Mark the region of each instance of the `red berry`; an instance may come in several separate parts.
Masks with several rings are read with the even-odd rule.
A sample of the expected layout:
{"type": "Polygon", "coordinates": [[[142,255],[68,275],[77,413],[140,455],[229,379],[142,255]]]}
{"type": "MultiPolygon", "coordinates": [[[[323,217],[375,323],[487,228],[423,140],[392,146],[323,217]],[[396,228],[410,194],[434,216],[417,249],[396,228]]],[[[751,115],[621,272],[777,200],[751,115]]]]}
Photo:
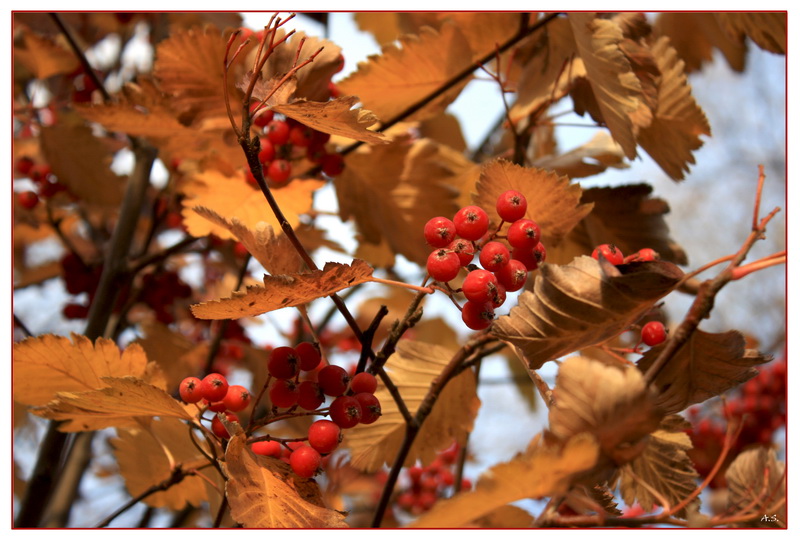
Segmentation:
{"type": "Polygon", "coordinates": [[[312,371],[317,368],[321,360],[321,354],[317,346],[309,342],[301,342],[295,346],[295,350],[299,358],[299,366],[302,371],[312,371]]]}
{"type": "Polygon", "coordinates": [[[223,401],[221,401],[217,402],[209,403],[207,407],[209,411],[214,412],[224,412],[228,409],[223,401]]]}
{"type": "Polygon", "coordinates": [[[459,210],[454,217],[453,222],[456,228],[457,235],[465,239],[474,241],[480,239],[488,230],[489,221],[487,213],[481,207],[474,205],[469,205],[459,210]]]}
{"type": "Polygon", "coordinates": [[[426,268],[431,277],[435,280],[441,282],[448,282],[456,277],[461,267],[459,256],[453,252],[443,249],[436,249],[428,256],[426,268]]]}
{"type": "Polygon", "coordinates": [[[300,359],[295,349],[287,346],[282,346],[272,350],[268,364],[268,370],[270,375],[279,379],[289,379],[295,377],[298,373],[300,369],[299,365],[300,359]]]}
{"type": "Polygon", "coordinates": [[[287,183],[291,176],[292,170],[291,164],[286,159],[276,159],[269,163],[267,170],[267,177],[276,185],[281,186],[287,183]]]}
{"type": "Polygon", "coordinates": [[[290,126],[286,121],[278,120],[273,120],[266,126],[266,134],[269,139],[274,145],[278,146],[286,144],[289,140],[290,126]]]}
{"type": "Polygon", "coordinates": [[[28,176],[35,163],[31,158],[26,156],[22,156],[16,160],[15,164],[15,168],[17,172],[24,176],[28,176]]]}
{"type": "MultiPolygon", "coordinates": [[[[261,108],[253,119],[253,124],[258,127],[263,128],[269,125],[273,121],[275,112],[265,106],[261,108]]],[[[257,108],[259,104],[258,103],[251,105],[251,112],[257,108]]]]}
{"type": "Polygon", "coordinates": [[[315,421],[309,428],[308,433],[308,441],[309,445],[321,454],[326,454],[335,450],[338,446],[341,440],[341,428],[332,421],[323,419],[315,421]]]}
{"type": "Polygon", "coordinates": [[[312,143],[314,136],[314,130],[304,125],[299,124],[291,127],[289,135],[289,142],[298,147],[308,147],[312,143]]]}
{"type": "Polygon", "coordinates": [[[328,365],[319,371],[317,381],[325,395],[332,397],[338,397],[344,394],[346,390],[350,379],[346,370],[340,366],[336,365],[328,365]]]}
{"type": "Polygon", "coordinates": [[[490,241],[483,246],[480,252],[479,260],[484,269],[491,271],[496,271],[503,267],[509,262],[510,256],[508,248],[502,243],[495,241],[490,241]]]}
{"type": "Polygon", "coordinates": [[[366,392],[367,393],[373,393],[376,391],[378,383],[374,375],[366,372],[355,374],[350,383],[350,389],[355,394],[366,392]]]}
{"type": "Polygon", "coordinates": [[[296,475],[305,478],[310,478],[314,476],[321,467],[322,461],[320,454],[310,446],[306,445],[302,445],[291,453],[289,460],[292,469],[296,475]]]}
{"type": "Polygon", "coordinates": [[[179,386],[179,393],[182,400],[187,403],[196,403],[203,399],[201,388],[201,379],[194,377],[188,377],[183,380],[179,386]]]}
{"type": "Polygon", "coordinates": [[[462,319],[469,328],[475,330],[481,330],[490,326],[494,318],[494,313],[491,305],[484,303],[476,303],[468,300],[462,307],[462,319]]]}
{"type": "Polygon", "coordinates": [[[302,381],[298,387],[298,393],[297,404],[305,410],[312,411],[320,407],[325,400],[325,397],[318,383],[310,381],[302,381]]]}
{"type": "Polygon", "coordinates": [[[514,292],[519,290],[524,287],[527,277],[528,270],[525,264],[517,260],[512,259],[504,266],[495,272],[498,282],[508,291],[514,292]]]}
{"type": "Polygon", "coordinates": [[[200,386],[203,398],[210,403],[221,401],[225,396],[229,386],[227,380],[222,374],[216,373],[212,373],[203,378],[200,386]]]}
{"type": "Polygon", "coordinates": [[[496,289],[493,294],[493,296],[490,303],[493,308],[497,308],[503,305],[507,297],[506,289],[502,284],[497,284],[496,289]]]}
{"type": "Polygon", "coordinates": [[[31,191],[25,191],[17,194],[17,200],[20,206],[24,208],[29,210],[33,209],[37,205],[39,201],[39,197],[35,192],[31,191]]]}
{"type": "Polygon", "coordinates": [[[270,401],[276,408],[289,408],[295,405],[297,402],[299,394],[298,387],[293,380],[276,379],[270,387],[269,392],[270,401]]]}
{"type": "Polygon", "coordinates": [[[342,428],[349,428],[353,427],[359,423],[361,419],[362,413],[361,407],[359,401],[352,396],[339,396],[331,403],[329,413],[332,421],[342,428]]]}
{"type": "Polygon", "coordinates": [[[591,256],[598,261],[601,253],[604,258],[614,265],[619,265],[623,263],[624,259],[623,252],[613,244],[601,244],[594,249],[591,256]]]}
{"type": "Polygon", "coordinates": [[[277,458],[281,457],[282,447],[279,442],[271,440],[254,442],[251,446],[253,452],[258,455],[269,456],[277,458]]]}
{"type": "Polygon", "coordinates": [[[345,165],[344,158],[339,153],[334,153],[332,154],[327,154],[322,158],[321,163],[322,170],[324,174],[330,177],[335,177],[339,175],[343,172],[345,165]]]}
{"type": "Polygon", "coordinates": [[[491,272],[483,269],[475,269],[468,274],[462,285],[462,292],[468,300],[478,304],[489,303],[494,297],[494,293],[497,288],[497,279],[491,272]]]}
{"type": "Polygon", "coordinates": [[[63,307],[62,312],[65,318],[70,319],[80,319],[88,317],[89,307],[81,304],[75,303],[69,303],[63,307]]]}
{"type": "Polygon", "coordinates": [[[650,321],[643,326],[641,332],[641,340],[648,346],[654,346],[660,344],[666,340],[667,331],[663,323],[658,321],[650,321]]]}
{"type": "Polygon", "coordinates": [[[275,158],[276,154],[275,146],[273,144],[267,137],[261,137],[260,140],[260,145],[261,149],[258,156],[259,160],[262,164],[268,164],[275,158]]]}
{"type": "Polygon", "coordinates": [[[541,241],[537,245],[533,250],[532,253],[537,262],[537,265],[540,266],[545,261],[546,257],[546,250],[544,246],[541,241]]]}
{"type": "Polygon", "coordinates": [[[508,190],[499,196],[496,205],[497,212],[501,219],[507,222],[514,222],[524,217],[527,207],[527,201],[523,194],[514,190],[508,190]]]}
{"type": "Polygon", "coordinates": [[[328,154],[325,148],[324,143],[319,143],[315,141],[310,144],[306,149],[306,158],[312,162],[316,164],[321,164],[323,160],[328,154]]]}
{"type": "Polygon", "coordinates": [[[537,223],[528,219],[520,219],[511,224],[507,233],[507,239],[513,248],[534,249],[541,239],[541,232],[537,223]]]}
{"type": "Polygon", "coordinates": [[[359,403],[361,410],[361,417],[359,423],[367,425],[375,422],[381,415],[381,407],[378,398],[373,393],[363,392],[361,393],[357,393],[354,397],[359,403]]]}
{"type": "Polygon", "coordinates": [[[451,220],[441,216],[432,218],[427,222],[424,228],[424,235],[427,243],[431,246],[437,248],[442,248],[446,247],[454,241],[456,232],[455,226],[451,220]]]}
{"type": "MultiPolygon", "coordinates": [[[[215,416],[212,420],[212,430],[217,437],[224,439],[228,439],[230,436],[227,430],[220,419],[219,416],[215,416]]],[[[239,418],[233,413],[226,412],[225,414],[229,422],[239,422],[239,418]]]]}
{"type": "Polygon", "coordinates": [[[475,250],[473,242],[465,239],[455,238],[446,248],[458,255],[461,266],[464,267],[470,264],[474,258],[475,250]]]}
{"type": "Polygon", "coordinates": [[[635,262],[655,261],[659,259],[659,254],[651,248],[643,248],[635,253],[628,256],[624,258],[624,263],[635,262]]]}
{"type": "Polygon", "coordinates": [[[229,386],[228,390],[222,402],[231,412],[239,412],[245,409],[249,405],[251,398],[249,391],[245,387],[238,385],[229,386]]]}
{"type": "Polygon", "coordinates": [[[52,171],[49,165],[43,164],[38,164],[32,166],[29,172],[32,180],[38,184],[41,184],[46,182],[52,174],[52,171]]]}

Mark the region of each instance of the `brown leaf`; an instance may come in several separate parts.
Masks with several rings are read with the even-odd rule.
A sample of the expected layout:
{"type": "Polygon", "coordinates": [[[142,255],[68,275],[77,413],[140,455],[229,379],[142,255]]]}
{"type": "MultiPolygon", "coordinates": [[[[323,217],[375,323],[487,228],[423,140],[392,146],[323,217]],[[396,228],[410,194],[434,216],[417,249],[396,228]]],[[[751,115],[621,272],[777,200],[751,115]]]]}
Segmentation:
{"type": "MultiPolygon", "coordinates": [[[[655,506],[661,506],[661,502],[654,496],[653,491],[666,498],[667,502],[673,506],[681,502],[697,488],[697,473],[686,451],[692,448],[692,440],[685,431],[692,426],[679,416],[671,416],[664,419],[659,428],[652,433],[642,454],[623,467],[620,472],[619,487],[623,499],[628,506],[638,502],[644,510],[650,510],[655,506]]],[[[683,508],[676,516],[686,517],[687,508],[683,508]]],[[[699,505],[699,499],[695,498],[690,507],[699,505]]]]}
{"type": "Polygon", "coordinates": [[[758,447],[741,452],[727,469],[725,476],[728,487],[728,509],[733,516],[736,512],[748,510],[749,512],[764,510],[764,514],[758,518],[739,526],[785,528],[788,520],[786,504],[786,467],[784,462],[778,461],[774,450],[763,447],[758,447]]]}
{"type": "Polygon", "coordinates": [[[568,15],[575,38],[578,52],[585,65],[586,73],[606,125],[612,136],[620,145],[629,159],[636,158],[636,147],[635,134],[637,129],[650,123],[652,116],[645,103],[641,84],[632,69],[630,64],[620,49],[619,44],[623,38],[621,29],[614,21],[595,18],[593,13],[573,13],[568,15]]]}
{"type": "Polygon", "coordinates": [[[664,12],[659,14],[654,24],[654,35],[659,36],[667,36],[678,52],[679,57],[685,62],[685,70],[687,74],[701,69],[703,63],[713,61],[713,49],[719,49],[733,70],[740,72],[744,70],[746,53],[747,49],[743,36],[736,37],[726,32],[722,27],[717,14],[708,12],[664,12]]]}
{"type": "Polygon", "coordinates": [[[426,514],[408,526],[412,528],[449,528],[460,527],[512,502],[522,499],[537,499],[565,492],[569,489],[571,479],[577,474],[594,467],[598,457],[598,447],[593,437],[583,433],[572,438],[562,446],[546,446],[540,442],[530,447],[526,452],[507,462],[495,465],[480,477],[473,491],[460,493],[449,499],[440,501],[426,514]]]}
{"type": "Polygon", "coordinates": [[[68,338],[48,334],[26,339],[13,345],[13,400],[29,406],[43,405],[51,401],[58,392],[80,392],[98,389],[106,386],[101,378],[130,376],[142,378],[146,374],[148,361],[140,345],[130,345],[122,352],[113,340],[100,338],[93,344],[88,338],[74,333],[68,338]]]}
{"type": "Polygon", "coordinates": [[[188,375],[201,373],[205,366],[209,346],[206,341],[198,344],[182,334],[151,318],[139,324],[143,336],[134,342],[143,348],[147,358],[157,363],[164,371],[167,381],[167,390],[176,390],[181,381],[188,375]]]}
{"type": "Polygon", "coordinates": [[[68,432],[91,431],[112,427],[138,427],[141,419],[172,417],[190,421],[194,419],[194,415],[189,411],[197,409],[192,405],[184,407],[163,390],[135,377],[102,377],[104,388],[85,392],[62,392],[57,395],[57,399],[45,406],[32,409],[33,414],[52,420],[65,422],[58,426],[59,431],[68,432]]]}
{"type": "Polygon", "coordinates": [[[607,268],[589,256],[581,256],[568,265],[544,264],[535,278],[533,290],[520,294],[518,306],[512,308],[509,315],[500,317],[493,325],[493,335],[516,346],[524,355],[529,368],[536,370],[546,362],[586,347],[601,343],[618,335],[649,310],[656,301],[670,292],[683,274],[675,265],[665,261],[634,263],[615,268],[606,262],[607,268]]]}
{"type": "Polygon", "coordinates": [[[580,204],[582,190],[579,185],[570,183],[568,178],[559,176],[555,173],[533,168],[526,168],[501,159],[483,165],[472,201],[486,210],[492,223],[499,224],[500,220],[496,210],[497,199],[503,192],[513,189],[527,195],[528,205],[525,217],[538,223],[542,233],[542,242],[548,247],[557,245],[572,228],[591,211],[591,205],[580,204]]]}
{"type": "MultiPolygon", "coordinates": [[[[743,335],[735,330],[724,333],[707,333],[697,329],[670,361],[659,373],[653,385],[659,391],[658,404],[668,413],[677,413],[693,404],[701,403],[745,382],[758,374],[754,366],[769,362],[772,358],[754,350],[745,348],[745,340],[743,335]]],[[[638,363],[640,370],[645,374],[664,348],[663,344],[652,348],[642,356],[638,363]]]]}
{"type": "Polygon", "coordinates": [[[787,12],[720,12],[713,14],[721,21],[721,26],[727,30],[729,34],[734,35],[741,39],[742,33],[753,40],[760,48],[773,53],[786,55],[787,46],[787,12]]]}
{"type": "Polygon", "coordinates": [[[634,366],[612,366],[583,357],[571,357],[561,364],[553,393],[555,401],[549,412],[550,431],[563,440],[584,432],[589,432],[596,436],[600,449],[617,465],[622,465],[636,457],[642,450],[645,438],[657,427],[663,415],[657,408],[640,372],[634,366]]]}
{"type": "Polygon", "coordinates": [[[355,260],[351,265],[328,262],[323,269],[290,275],[264,276],[264,286],[251,286],[244,292],[234,292],[233,297],[194,305],[190,308],[195,318],[214,319],[241,318],[247,316],[254,316],[282,308],[298,306],[312,301],[317,298],[329,296],[341,290],[370,280],[373,270],[365,261],[355,260]]]}
{"type": "Polygon", "coordinates": [[[293,474],[289,466],[278,460],[253,454],[247,445],[246,436],[242,434],[229,440],[223,466],[228,478],[225,488],[233,519],[246,528],[347,528],[343,513],[325,508],[322,504],[319,488],[313,479],[302,479],[293,474]]]}
{"type": "Polygon", "coordinates": [[[654,43],[651,50],[661,72],[658,82],[658,105],[654,112],[654,117],[649,126],[642,127],[637,136],[638,142],[673,180],[681,180],[689,169],[688,164],[696,163],[691,152],[703,146],[699,135],[711,136],[711,130],[704,112],[697,104],[691,94],[691,88],[688,84],[683,62],[678,58],[676,50],[670,46],[668,38],[662,38],[654,43]]]}
{"type": "Polygon", "coordinates": [[[519,28],[521,17],[520,13],[508,12],[493,13],[489,12],[447,12],[438,14],[439,18],[445,21],[453,21],[468,41],[472,54],[472,59],[476,60],[496,50],[497,46],[508,40],[513,34],[513,29],[519,28]]]}
{"type": "Polygon", "coordinates": [[[367,130],[379,120],[369,111],[359,108],[352,108],[360,100],[354,96],[347,96],[324,102],[297,101],[287,104],[273,106],[273,111],[278,112],[318,131],[372,144],[388,143],[387,137],[380,133],[367,130]]]}
{"type": "MultiPolygon", "coordinates": [[[[445,449],[455,440],[462,445],[471,429],[480,404],[473,373],[465,370],[446,385],[423,424],[406,459],[406,467],[419,460],[425,465],[434,460],[437,451],[445,449]]],[[[345,432],[344,446],[349,448],[353,467],[369,472],[375,472],[386,463],[391,463],[401,446],[405,433],[406,423],[389,392],[382,385],[376,393],[381,405],[382,415],[377,421],[369,425],[359,425],[345,432]]],[[[421,404],[435,378],[440,374],[455,353],[436,344],[407,340],[401,340],[397,345],[397,351],[389,360],[385,367],[403,397],[410,412],[413,416],[421,404]]]]}
{"type": "Polygon", "coordinates": [[[524,529],[531,528],[534,523],[534,517],[527,511],[512,505],[505,505],[495,509],[491,512],[473,521],[470,525],[480,529],[524,529]]]}
{"type": "MultiPolygon", "coordinates": [[[[193,468],[200,468],[209,464],[209,460],[200,453],[190,437],[190,428],[180,420],[171,417],[153,421],[146,429],[140,428],[118,429],[118,438],[110,440],[120,471],[130,495],[137,496],[170,478],[173,462],[179,464],[186,470],[193,468]]],[[[142,501],[150,506],[158,508],[167,507],[173,510],[181,510],[188,505],[200,506],[202,502],[208,500],[205,483],[202,478],[195,476],[188,476],[180,482],[162,491],[156,492],[142,501]]],[[[204,474],[213,476],[214,469],[205,469],[204,474]]],[[[205,447],[199,438],[198,445],[205,447]]]]}
{"type": "MultiPolygon", "coordinates": [[[[343,94],[358,96],[364,106],[380,118],[384,124],[407,108],[425,98],[462,70],[468,67],[467,59],[471,58],[469,43],[454,23],[443,24],[439,32],[428,27],[421,28],[418,35],[405,35],[400,38],[400,45],[385,45],[381,55],[371,55],[366,62],[359,63],[358,70],[346,78],[338,82],[337,86],[343,94]]],[[[462,82],[444,93],[409,118],[413,120],[422,120],[440,113],[454,100],[471,78],[465,78],[462,82]]]]}
{"type": "Polygon", "coordinates": [[[22,64],[38,79],[43,80],[55,75],[72,73],[80,67],[78,59],[72,51],[56,39],[40,35],[28,30],[23,33],[23,47],[14,47],[14,59],[22,64]]]}
{"type": "Polygon", "coordinates": [[[604,131],[598,131],[588,142],[564,154],[543,156],[533,161],[532,166],[541,169],[554,171],[559,175],[563,175],[572,178],[579,178],[591,176],[601,173],[610,167],[617,169],[625,169],[631,166],[624,161],[624,153],[619,145],[615,143],[609,134],[604,131]]]}
{"type": "Polygon", "coordinates": [[[419,133],[421,138],[427,138],[456,151],[462,153],[467,150],[467,144],[464,138],[460,123],[457,117],[448,113],[443,113],[437,116],[427,119],[419,124],[419,133]]]}

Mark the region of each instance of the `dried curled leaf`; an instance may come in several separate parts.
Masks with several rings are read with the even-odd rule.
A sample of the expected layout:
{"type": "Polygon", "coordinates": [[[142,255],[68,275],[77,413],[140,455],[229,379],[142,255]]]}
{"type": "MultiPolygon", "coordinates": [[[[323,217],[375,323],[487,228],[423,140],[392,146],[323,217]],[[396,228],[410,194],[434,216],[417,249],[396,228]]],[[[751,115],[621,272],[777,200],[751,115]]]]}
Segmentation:
{"type": "Polygon", "coordinates": [[[604,172],[607,168],[624,169],[631,167],[624,160],[624,153],[620,147],[606,131],[598,131],[588,142],[568,152],[555,156],[551,155],[543,156],[535,160],[532,165],[537,168],[554,171],[559,175],[564,175],[570,178],[579,178],[592,176],[604,172]]]}
{"type": "Polygon", "coordinates": [[[226,493],[231,510],[231,517],[245,528],[347,528],[343,513],[324,507],[319,488],[313,479],[302,479],[293,474],[289,466],[278,460],[253,454],[247,445],[245,435],[241,434],[231,439],[227,447],[223,467],[227,475],[226,493]]]}
{"type": "Polygon", "coordinates": [[[245,292],[234,292],[233,297],[192,305],[191,310],[195,317],[205,319],[234,319],[250,316],[255,316],[281,308],[298,306],[322,297],[329,296],[341,290],[370,280],[373,269],[364,261],[354,260],[352,265],[329,262],[320,270],[288,275],[264,276],[264,286],[259,285],[248,287],[245,292]]]}
{"type": "Polygon", "coordinates": [[[746,35],[751,39],[761,48],[767,51],[778,54],[786,54],[787,46],[787,12],[722,12],[714,14],[729,33],[738,37],[742,34],[746,35]]]}
{"type": "Polygon", "coordinates": [[[654,303],[672,290],[684,273],[676,266],[664,261],[632,263],[615,267],[607,262],[603,265],[589,256],[581,256],[568,265],[544,264],[535,278],[533,290],[523,292],[516,307],[512,308],[509,315],[501,317],[493,323],[492,334],[498,338],[514,345],[522,352],[530,369],[538,369],[546,362],[586,347],[598,344],[618,335],[650,309],[654,303]]]}
{"type": "Polygon", "coordinates": [[[784,462],[778,461],[774,450],[763,447],[759,447],[741,452],[727,469],[725,476],[729,490],[728,506],[732,514],[746,510],[764,514],[742,526],[785,528],[788,519],[786,504],[786,467],[784,462]]]}
{"type": "Polygon", "coordinates": [[[296,101],[291,103],[273,106],[273,111],[278,112],[318,131],[372,144],[388,143],[388,138],[383,134],[367,130],[379,120],[372,112],[360,108],[352,109],[359,100],[356,96],[346,96],[325,102],[296,101]]]}
{"type": "MultiPolygon", "coordinates": [[[[739,332],[709,333],[697,329],[689,339],[660,371],[653,384],[659,394],[657,404],[668,413],[677,413],[693,404],[701,403],[745,382],[758,374],[754,366],[769,362],[773,357],[745,348],[745,337],[739,332]]],[[[652,348],[642,356],[638,363],[639,369],[645,374],[664,348],[663,344],[652,348]]]]}
{"type": "Polygon", "coordinates": [[[526,452],[507,462],[495,465],[480,477],[473,491],[460,493],[450,499],[440,501],[435,508],[408,526],[412,528],[451,528],[463,526],[499,508],[518,500],[528,498],[537,499],[566,492],[574,475],[593,468],[598,458],[598,445],[590,435],[582,434],[569,439],[564,445],[544,445],[540,441],[529,447],[526,452]]]}
{"type": "Polygon", "coordinates": [[[654,35],[668,36],[671,42],[686,65],[685,70],[687,74],[701,69],[704,63],[713,61],[713,50],[718,48],[732,69],[741,73],[744,69],[747,49],[743,35],[735,36],[725,31],[720,22],[718,14],[707,12],[664,12],[659,14],[654,25],[654,35]]]}
{"type": "MultiPolygon", "coordinates": [[[[462,444],[471,430],[480,405],[473,373],[464,371],[448,383],[436,401],[432,410],[425,420],[406,460],[406,465],[410,466],[418,459],[427,465],[435,458],[436,452],[448,447],[454,440],[462,444]]],[[[391,463],[400,448],[405,435],[406,423],[390,394],[385,388],[381,387],[376,394],[381,403],[382,415],[376,422],[368,425],[359,425],[345,432],[344,446],[350,449],[351,463],[354,467],[370,472],[378,470],[386,463],[391,463]]],[[[397,344],[397,351],[384,366],[403,397],[409,412],[414,415],[425,397],[434,379],[439,376],[455,352],[437,345],[418,341],[402,340],[397,344]]]]}

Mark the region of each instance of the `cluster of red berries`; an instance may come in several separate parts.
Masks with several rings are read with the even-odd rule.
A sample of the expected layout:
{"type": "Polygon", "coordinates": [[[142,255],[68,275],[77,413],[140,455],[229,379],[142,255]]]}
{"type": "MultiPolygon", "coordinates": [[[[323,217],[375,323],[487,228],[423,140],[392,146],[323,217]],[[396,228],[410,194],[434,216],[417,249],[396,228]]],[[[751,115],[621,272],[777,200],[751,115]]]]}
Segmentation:
{"type": "Polygon", "coordinates": [[[614,265],[618,265],[636,262],[653,261],[659,259],[659,254],[651,248],[644,248],[625,257],[620,248],[613,244],[600,244],[592,251],[592,257],[598,261],[601,254],[608,261],[614,265]]]}
{"type": "Polygon", "coordinates": [[[429,275],[436,281],[447,282],[454,279],[465,266],[469,270],[460,290],[467,300],[462,309],[462,319],[470,329],[477,330],[488,328],[494,318],[494,311],[505,302],[507,292],[516,292],[524,287],[529,271],[536,270],[546,258],[545,248],[541,241],[540,227],[535,221],[524,218],[527,210],[527,201],[522,193],[511,189],[500,195],[495,206],[502,222],[491,232],[488,214],[478,205],[469,205],[459,210],[451,220],[445,217],[435,217],[427,222],[424,229],[425,240],[434,248],[428,258],[426,267],[429,275]],[[479,255],[480,268],[471,264],[475,254],[479,255]],[[500,234],[504,223],[510,223],[505,235],[500,234]]]}
{"type": "MultiPolygon", "coordinates": [[[[200,379],[196,377],[187,377],[179,385],[179,395],[184,402],[192,404],[200,403],[210,411],[224,413],[229,421],[239,422],[239,418],[235,413],[244,410],[249,405],[251,398],[249,391],[242,386],[229,384],[225,376],[218,373],[211,373],[200,379]]],[[[216,436],[222,439],[228,439],[230,435],[219,417],[215,416],[212,420],[211,429],[216,436]]]]}
{"type": "Polygon", "coordinates": [[[161,323],[169,324],[174,322],[173,305],[175,300],[190,298],[192,294],[192,288],[182,281],[176,272],[161,269],[155,272],[145,274],[142,278],[141,300],[154,310],[156,319],[161,323]]]}
{"type": "MultiPolygon", "coordinates": [[[[455,482],[453,467],[458,456],[459,448],[455,441],[450,447],[440,452],[431,464],[425,467],[418,465],[408,468],[406,474],[404,488],[397,497],[396,503],[399,508],[413,515],[418,515],[430,509],[439,498],[450,496],[455,482]]],[[[467,491],[473,487],[469,479],[462,479],[460,490],[467,491]]]]}
{"type": "MultiPolygon", "coordinates": [[[[254,115],[253,124],[263,130],[264,135],[259,138],[260,146],[259,158],[266,178],[273,187],[285,186],[292,179],[292,163],[305,160],[320,166],[323,173],[331,178],[338,175],[344,170],[344,160],[341,154],[330,152],[325,148],[331,135],[306,126],[290,118],[278,118],[273,111],[256,103],[250,108],[254,115]]],[[[248,169],[246,175],[248,183],[257,186],[257,181],[248,169]]]]}
{"type": "Polygon", "coordinates": [[[66,186],[59,182],[53,173],[49,165],[45,164],[36,164],[34,160],[24,155],[15,161],[15,172],[24,177],[30,178],[36,186],[36,191],[23,191],[16,194],[17,202],[24,208],[30,210],[36,207],[39,202],[40,198],[50,198],[59,192],[66,191],[66,186]]]}

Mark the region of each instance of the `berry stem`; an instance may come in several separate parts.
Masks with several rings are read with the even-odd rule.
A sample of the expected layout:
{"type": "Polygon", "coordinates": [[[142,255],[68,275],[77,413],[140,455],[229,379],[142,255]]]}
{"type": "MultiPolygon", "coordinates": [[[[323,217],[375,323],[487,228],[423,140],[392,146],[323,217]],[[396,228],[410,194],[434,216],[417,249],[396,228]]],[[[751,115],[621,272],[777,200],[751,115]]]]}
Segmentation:
{"type": "Polygon", "coordinates": [[[786,263],[786,250],[781,253],[777,253],[777,255],[769,256],[734,269],[732,273],[732,280],[738,280],[756,271],[773,266],[784,264],[786,263]]]}
{"type": "Polygon", "coordinates": [[[432,287],[417,286],[409,283],[387,279],[384,279],[379,277],[371,276],[369,279],[370,282],[374,282],[391,286],[401,287],[413,290],[427,294],[433,294],[436,288],[432,287]]]}

